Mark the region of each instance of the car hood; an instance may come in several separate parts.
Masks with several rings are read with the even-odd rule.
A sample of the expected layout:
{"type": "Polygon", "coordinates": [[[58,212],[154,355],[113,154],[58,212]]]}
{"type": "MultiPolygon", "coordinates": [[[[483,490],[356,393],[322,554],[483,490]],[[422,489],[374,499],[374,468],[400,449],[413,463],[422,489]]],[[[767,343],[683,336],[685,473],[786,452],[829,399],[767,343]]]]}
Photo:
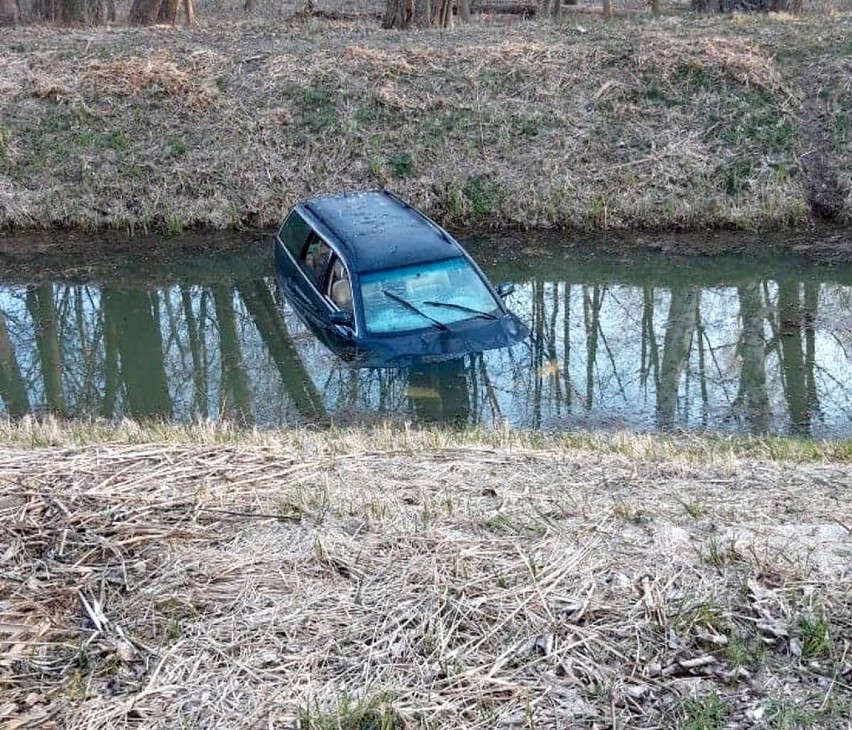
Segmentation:
{"type": "Polygon", "coordinates": [[[449,325],[447,330],[432,328],[405,333],[369,335],[359,341],[343,356],[354,365],[364,367],[408,367],[460,358],[466,355],[488,350],[512,346],[528,336],[529,330],[513,313],[506,313],[495,320],[481,319],[471,319],[449,325]]]}

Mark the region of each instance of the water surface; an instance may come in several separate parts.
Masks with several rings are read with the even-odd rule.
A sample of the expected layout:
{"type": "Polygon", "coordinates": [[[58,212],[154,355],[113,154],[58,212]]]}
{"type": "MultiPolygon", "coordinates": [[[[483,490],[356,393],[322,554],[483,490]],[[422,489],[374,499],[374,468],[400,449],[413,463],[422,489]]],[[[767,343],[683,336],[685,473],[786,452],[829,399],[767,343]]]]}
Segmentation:
{"type": "Polygon", "coordinates": [[[205,253],[202,245],[168,260],[123,254],[93,263],[45,261],[41,276],[16,264],[0,270],[0,400],[7,416],[51,411],[70,416],[159,418],[182,420],[231,418],[258,424],[362,423],[387,420],[511,426],[535,429],[696,429],[852,437],[852,267],[807,265],[791,257],[680,258],[658,254],[623,256],[596,255],[583,248],[532,238],[498,246],[486,239],[468,245],[493,281],[515,280],[517,289],[508,304],[531,327],[533,338],[519,346],[429,368],[397,370],[353,369],[320,345],[276,293],[268,247],[253,243],[237,253],[205,253]]]}

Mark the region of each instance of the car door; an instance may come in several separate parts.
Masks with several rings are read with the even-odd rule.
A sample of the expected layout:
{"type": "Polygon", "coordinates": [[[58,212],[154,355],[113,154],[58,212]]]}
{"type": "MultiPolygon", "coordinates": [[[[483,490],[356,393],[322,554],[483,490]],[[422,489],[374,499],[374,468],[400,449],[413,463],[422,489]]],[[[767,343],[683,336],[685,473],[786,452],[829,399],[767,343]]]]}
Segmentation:
{"type": "Polygon", "coordinates": [[[283,287],[287,290],[291,289],[293,285],[298,283],[302,278],[297,262],[303,251],[309,237],[312,233],[312,229],[301,215],[298,209],[294,209],[285,220],[275,238],[275,253],[276,273],[283,287]]]}
{"type": "Polygon", "coordinates": [[[322,280],[325,275],[325,266],[330,255],[330,249],[327,244],[306,221],[296,207],[290,214],[276,236],[275,255],[277,276],[285,296],[298,314],[310,324],[324,327],[329,309],[321,293],[322,280]]]}
{"type": "Polygon", "coordinates": [[[299,285],[294,287],[291,295],[293,305],[299,309],[307,319],[319,326],[327,328],[329,315],[332,309],[331,305],[324,293],[332,252],[326,241],[312,230],[297,261],[300,272],[299,285]]]}

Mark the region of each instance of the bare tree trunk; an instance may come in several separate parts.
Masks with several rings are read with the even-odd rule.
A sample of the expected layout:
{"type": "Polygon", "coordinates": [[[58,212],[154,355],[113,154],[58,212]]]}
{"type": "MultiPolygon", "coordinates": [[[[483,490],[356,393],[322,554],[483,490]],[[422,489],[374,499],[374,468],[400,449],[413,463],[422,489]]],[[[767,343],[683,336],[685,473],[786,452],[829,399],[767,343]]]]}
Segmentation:
{"type": "Polygon", "coordinates": [[[174,410],[168,385],[156,293],[137,288],[105,287],[102,291],[104,316],[116,324],[116,343],[120,365],[120,375],[124,385],[125,401],[125,414],[139,418],[154,417],[171,418],[174,410]],[[133,322],[132,327],[121,324],[133,322]]]}
{"type": "Polygon", "coordinates": [[[119,395],[120,385],[120,376],[118,338],[117,328],[119,324],[114,307],[110,307],[107,302],[108,296],[101,292],[101,315],[103,324],[104,358],[104,371],[103,398],[100,411],[103,418],[112,419],[115,415],[116,403],[119,395]]]}
{"type": "Polygon", "coordinates": [[[696,289],[673,288],[671,292],[671,300],[660,368],[660,380],[657,393],[657,424],[662,429],[669,429],[674,425],[677,408],[680,380],[691,350],[692,341],[696,325],[696,315],[699,295],[696,289]]]}
{"type": "Polygon", "coordinates": [[[12,417],[20,417],[29,411],[29,403],[26,386],[17,358],[15,350],[6,325],[6,317],[4,312],[0,311],[0,397],[3,401],[8,415],[12,417]]]}
{"type": "Polygon", "coordinates": [[[740,386],[737,401],[742,404],[747,419],[754,433],[767,433],[770,421],[770,413],[765,366],[764,310],[758,282],[753,282],[739,288],[740,314],[742,331],[738,345],[738,352],[741,361],[740,386]]]}
{"type": "Polygon", "coordinates": [[[659,16],[661,8],[660,7],[660,0],[650,0],[650,4],[653,16],[659,16]]]}
{"type": "Polygon", "coordinates": [[[195,315],[193,308],[192,296],[189,288],[181,285],[181,298],[188,336],[191,357],[194,386],[194,398],[197,415],[206,420],[209,415],[207,404],[207,393],[204,362],[202,355],[202,333],[199,326],[199,320],[195,315]]]}
{"type": "Polygon", "coordinates": [[[61,0],[60,5],[60,18],[63,23],[88,23],[87,0],[61,0]]]}
{"type": "Polygon", "coordinates": [[[603,14],[605,18],[612,18],[613,15],[612,2],[611,0],[603,0],[603,14]]]}
{"type": "Polygon", "coordinates": [[[584,323],[587,343],[586,384],[585,407],[587,411],[591,411],[593,403],[594,381],[594,373],[597,366],[597,353],[600,330],[600,314],[603,298],[600,287],[596,285],[591,289],[593,294],[589,295],[588,288],[584,286],[584,323]]]}
{"type": "Polygon", "coordinates": [[[779,280],[777,306],[785,392],[792,432],[797,435],[809,436],[811,415],[808,411],[807,402],[807,379],[804,361],[802,327],[802,310],[800,298],[799,282],[794,279],[779,280]]]}
{"type": "Polygon", "coordinates": [[[219,344],[221,375],[220,384],[220,403],[223,414],[228,414],[231,419],[241,423],[251,422],[252,412],[252,398],[236,323],[236,315],[234,305],[234,291],[229,285],[218,284],[212,287],[212,291],[219,335],[219,344]]]}
{"type": "Polygon", "coordinates": [[[52,412],[62,414],[66,413],[66,403],[62,391],[62,357],[57,327],[55,303],[51,284],[42,284],[37,287],[28,288],[26,295],[26,305],[34,324],[37,352],[43,380],[45,401],[52,412]]]}
{"type": "Polygon", "coordinates": [[[571,284],[565,281],[563,296],[563,326],[562,330],[563,344],[563,361],[562,368],[565,385],[565,400],[569,413],[573,405],[573,386],[571,380],[570,366],[571,362],[570,326],[571,308],[571,284]]]}
{"type": "Polygon", "coordinates": [[[103,0],[40,0],[34,4],[34,12],[38,17],[48,20],[59,20],[63,23],[70,24],[97,25],[104,21],[104,7],[103,0]]]}
{"type": "Polygon", "coordinates": [[[245,0],[243,9],[245,13],[249,14],[253,14],[256,9],[256,0],[245,0]]]}
{"type": "Polygon", "coordinates": [[[163,0],[134,0],[129,12],[128,19],[129,24],[134,25],[151,25],[156,24],[160,9],[163,0]]]}
{"type": "Polygon", "coordinates": [[[544,281],[535,281],[531,283],[533,288],[532,297],[532,327],[534,346],[534,353],[533,366],[534,380],[532,396],[533,410],[533,428],[539,427],[541,423],[542,411],[543,380],[545,368],[545,338],[544,334],[545,318],[544,289],[545,285],[544,281]]]}
{"type": "Polygon", "coordinates": [[[437,23],[432,24],[442,28],[449,28],[453,26],[454,19],[453,10],[453,0],[442,0],[435,2],[435,9],[438,13],[437,18],[437,23]]]}
{"type": "Polygon", "coordinates": [[[453,0],[386,0],[386,6],[382,26],[386,29],[409,29],[413,27],[422,27],[447,28],[452,27],[453,20],[452,7],[453,0]]]}
{"type": "Polygon", "coordinates": [[[457,9],[458,7],[458,15],[459,19],[463,22],[469,22],[471,18],[470,0],[458,0],[457,9]]]}
{"type": "Polygon", "coordinates": [[[20,21],[20,10],[18,6],[17,0],[0,0],[0,27],[5,26],[16,26],[20,21]]]}
{"type": "Polygon", "coordinates": [[[162,0],[159,9],[157,19],[158,23],[175,25],[177,20],[177,15],[180,4],[180,0],[162,0]]]}
{"type": "Polygon", "coordinates": [[[187,25],[193,25],[195,21],[195,15],[194,0],[183,0],[183,4],[186,18],[187,25]]]}
{"type": "Polygon", "coordinates": [[[647,380],[650,375],[656,392],[659,388],[660,376],[660,364],[656,333],[654,327],[654,307],[655,291],[653,287],[644,287],[643,293],[642,338],[642,351],[640,371],[640,381],[643,387],[647,387],[647,380]]]}
{"type": "MultiPolygon", "coordinates": [[[[59,0],[34,0],[31,9],[33,16],[38,19],[48,21],[56,21],[59,17],[59,0]]],[[[0,4],[4,1],[0,0],[0,4]]]]}
{"type": "Polygon", "coordinates": [[[536,16],[544,18],[545,17],[550,16],[555,19],[561,18],[562,10],[562,0],[539,0],[536,10],[536,16]]]}
{"type": "Polygon", "coordinates": [[[297,411],[307,420],[322,418],[325,414],[325,405],[321,394],[317,389],[293,345],[286,328],[285,320],[276,311],[275,303],[266,283],[260,280],[252,282],[237,280],[236,286],[244,305],[279,372],[282,386],[289,396],[297,411]]]}
{"type": "Polygon", "coordinates": [[[807,381],[807,406],[808,412],[813,417],[819,416],[820,408],[814,373],[816,361],[815,356],[815,323],[819,302],[819,284],[809,280],[804,286],[804,297],[802,321],[805,340],[805,369],[807,381]]]}

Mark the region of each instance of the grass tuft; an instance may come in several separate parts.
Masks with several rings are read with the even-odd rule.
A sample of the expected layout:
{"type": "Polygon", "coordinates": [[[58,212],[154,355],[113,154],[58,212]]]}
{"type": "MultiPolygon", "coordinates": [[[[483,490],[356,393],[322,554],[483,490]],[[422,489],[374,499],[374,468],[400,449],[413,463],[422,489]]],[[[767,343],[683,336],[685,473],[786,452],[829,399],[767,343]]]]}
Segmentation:
{"type": "Polygon", "coordinates": [[[325,711],[317,707],[303,708],[299,713],[299,727],[305,730],[401,730],[407,726],[399,720],[391,708],[378,698],[366,699],[356,699],[344,694],[340,699],[335,710],[325,711]]]}

